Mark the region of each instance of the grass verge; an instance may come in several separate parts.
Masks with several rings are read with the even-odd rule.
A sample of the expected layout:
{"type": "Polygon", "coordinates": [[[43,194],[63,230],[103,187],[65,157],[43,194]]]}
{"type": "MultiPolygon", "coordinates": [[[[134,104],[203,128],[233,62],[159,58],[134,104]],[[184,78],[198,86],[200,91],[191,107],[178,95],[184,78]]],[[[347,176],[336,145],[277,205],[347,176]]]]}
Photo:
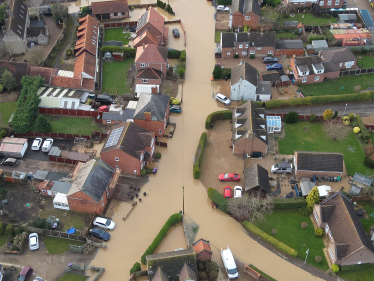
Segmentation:
{"type": "Polygon", "coordinates": [[[373,280],[374,272],[374,266],[373,264],[370,268],[361,270],[359,271],[345,272],[341,272],[339,273],[339,277],[343,278],[344,280],[355,281],[369,281],[373,280]]]}
{"type": "Polygon", "coordinates": [[[220,30],[216,30],[215,33],[215,43],[220,43],[221,33],[221,31],[220,30]]]}
{"type": "Polygon", "coordinates": [[[104,62],[103,65],[103,87],[102,85],[103,92],[106,92],[110,94],[114,94],[117,90],[117,95],[122,95],[127,93],[131,93],[131,89],[127,85],[127,72],[134,61],[134,58],[130,58],[120,62],[115,61],[109,62],[104,62]]]}
{"type": "Polygon", "coordinates": [[[270,281],[277,281],[277,280],[271,277],[253,265],[251,264],[248,266],[253,269],[259,273],[264,277],[268,279],[270,281]]]}
{"type": "Polygon", "coordinates": [[[285,21],[297,21],[307,25],[324,25],[328,24],[335,23],[337,22],[337,18],[331,17],[332,18],[321,17],[317,18],[312,15],[314,14],[308,13],[297,13],[293,14],[296,15],[293,17],[283,18],[283,14],[280,14],[280,19],[283,26],[285,21]]]}
{"type": "Polygon", "coordinates": [[[67,273],[57,280],[58,281],[83,281],[87,280],[88,277],[85,276],[75,275],[67,273]]]}
{"type": "MultiPolygon", "coordinates": [[[[3,127],[8,127],[8,122],[11,116],[14,112],[16,108],[16,102],[9,102],[5,103],[0,103],[0,126],[3,127]]],[[[3,95],[5,95],[4,93],[3,95]]]]}
{"type": "Polygon", "coordinates": [[[65,239],[62,239],[54,237],[45,237],[44,240],[44,242],[48,252],[51,254],[61,254],[69,250],[70,249],[69,245],[83,245],[84,243],[82,242],[65,239]]]}
{"type": "Polygon", "coordinates": [[[374,67],[374,57],[362,55],[361,57],[360,55],[361,59],[357,60],[357,65],[361,68],[366,69],[364,68],[369,68],[374,67]]]}
{"type": "Polygon", "coordinates": [[[129,43],[129,39],[125,38],[125,36],[130,36],[130,33],[123,33],[124,28],[122,27],[120,28],[110,28],[105,30],[105,34],[104,41],[109,41],[113,40],[116,41],[120,41],[124,44],[122,45],[126,45],[129,43]]]}
{"type": "Polygon", "coordinates": [[[0,247],[4,245],[8,239],[8,237],[5,233],[3,236],[0,236],[0,247]]]}

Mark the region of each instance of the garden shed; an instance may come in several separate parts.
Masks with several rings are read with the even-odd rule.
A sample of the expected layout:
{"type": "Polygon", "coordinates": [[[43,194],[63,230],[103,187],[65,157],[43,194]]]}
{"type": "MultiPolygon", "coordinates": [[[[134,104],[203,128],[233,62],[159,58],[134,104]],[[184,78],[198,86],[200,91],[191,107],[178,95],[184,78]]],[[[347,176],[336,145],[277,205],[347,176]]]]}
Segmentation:
{"type": "Polygon", "coordinates": [[[25,138],[16,138],[6,137],[3,141],[0,146],[0,155],[2,155],[2,157],[21,158],[23,157],[27,149],[28,145],[28,140],[25,138]]]}
{"type": "Polygon", "coordinates": [[[270,133],[280,133],[281,131],[282,126],[281,121],[281,117],[279,116],[266,116],[267,128],[267,132],[270,133]]]}

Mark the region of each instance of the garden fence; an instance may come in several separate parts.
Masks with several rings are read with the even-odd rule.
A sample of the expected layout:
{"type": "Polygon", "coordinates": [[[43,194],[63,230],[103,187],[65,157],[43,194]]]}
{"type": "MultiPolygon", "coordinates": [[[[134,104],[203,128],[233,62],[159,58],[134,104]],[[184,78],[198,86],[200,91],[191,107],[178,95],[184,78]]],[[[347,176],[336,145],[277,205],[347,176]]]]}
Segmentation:
{"type": "Polygon", "coordinates": [[[374,69],[373,67],[371,68],[362,69],[352,70],[344,70],[340,71],[339,77],[340,76],[351,76],[356,75],[356,76],[364,74],[369,74],[374,73],[374,69]]]}
{"type": "Polygon", "coordinates": [[[100,114],[99,113],[96,109],[95,111],[90,111],[75,109],[53,108],[49,108],[39,107],[39,113],[43,114],[56,115],[76,116],[87,117],[96,117],[100,114]]]}
{"type": "Polygon", "coordinates": [[[50,138],[72,139],[79,138],[85,138],[90,140],[94,138],[98,137],[106,139],[108,136],[108,134],[99,132],[97,131],[92,131],[91,136],[85,135],[72,134],[62,133],[51,133],[29,132],[22,134],[14,134],[15,137],[20,138],[31,138],[35,137],[50,138]]]}
{"type": "Polygon", "coordinates": [[[41,233],[44,235],[52,237],[63,238],[61,239],[66,239],[83,242],[86,242],[87,240],[86,236],[75,234],[67,234],[67,233],[54,230],[41,229],[41,233]]]}

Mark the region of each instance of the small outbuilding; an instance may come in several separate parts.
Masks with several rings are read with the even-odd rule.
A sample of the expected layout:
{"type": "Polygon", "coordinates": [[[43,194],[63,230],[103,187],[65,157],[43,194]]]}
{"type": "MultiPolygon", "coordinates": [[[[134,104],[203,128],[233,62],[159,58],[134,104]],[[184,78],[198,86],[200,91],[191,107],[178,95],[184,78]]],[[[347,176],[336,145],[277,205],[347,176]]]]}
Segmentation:
{"type": "Polygon", "coordinates": [[[204,261],[210,261],[211,259],[212,253],[209,241],[202,239],[200,239],[192,245],[193,248],[195,252],[197,260],[204,261]]]}
{"type": "Polygon", "coordinates": [[[28,145],[28,140],[25,138],[16,138],[6,137],[2,142],[0,146],[0,154],[3,157],[8,158],[6,157],[15,158],[22,158],[24,155],[27,149],[28,145]]]}
{"type": "Polygon", "coordinates": [[[53,201],[54,208],[68,210],[70,210],[68,201],[67,196],[66,194],[61,193],[57,193],[54,198],[53,201]]]}
{"type": "Polygon", "coordinates": [[[356,14],[338,14],[338,22],[341,23],[355,23],[357,21],[357,17],[356,14]]]}
{"type": "Polygon", "coordinates": [[[244,169],[244,188],[245,192],[262,192],[269,193],[271,192],[269,180],[268,171],[264,168],[258,164],[254,164],[256,165],[244,169]]]}
{"type": "Polygon", "coordinates": [[[66,109],[78,109],[82,103],[83,105],[87,100],[89,93],[84,91],[65,88],[51,87],[40,87],[37,93],[40,99],[39,107],[59,108],[66,109]]]}
{"type": "Polygon", "coordinates": [[[266,116],[267,128],[267,132],[270,133],[280,133],[281,131],[282,125],[281,121],[281,117],[279,116],[266,116]]]}

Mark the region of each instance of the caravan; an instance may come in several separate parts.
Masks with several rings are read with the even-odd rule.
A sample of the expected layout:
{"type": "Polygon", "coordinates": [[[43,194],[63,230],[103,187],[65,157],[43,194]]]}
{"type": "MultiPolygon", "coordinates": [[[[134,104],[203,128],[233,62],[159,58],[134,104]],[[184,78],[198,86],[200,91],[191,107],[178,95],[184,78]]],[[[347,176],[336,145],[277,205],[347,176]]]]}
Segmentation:
{"type": "Polygon", "coordinates": [[[235,261],[231,251],[227,245],[227,249],[223,249],[221,246],[221,257],[226,271],[229,279],[237,279],[238,277],[238,273],[235,261]]]}

